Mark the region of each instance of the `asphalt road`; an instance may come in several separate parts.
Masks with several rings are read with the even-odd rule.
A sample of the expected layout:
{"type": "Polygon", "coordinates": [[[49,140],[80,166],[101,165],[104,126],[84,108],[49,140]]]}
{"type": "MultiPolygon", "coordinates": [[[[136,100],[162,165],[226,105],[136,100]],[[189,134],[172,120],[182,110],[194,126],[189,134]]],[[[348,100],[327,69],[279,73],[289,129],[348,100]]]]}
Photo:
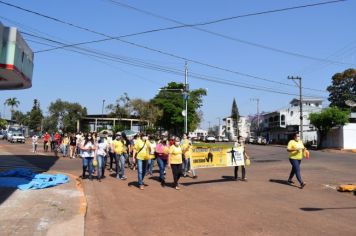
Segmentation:
{"type": "MultiPolygon", "coordinates": [[[[162,188],[157,180],[158,173],[154,173],[154,177],[146,177],[145,182],[148,186],[142,191],[137,188],[137,175],[135,171],[127,170],[128,180],[124,181],[118,180],[106,173],[107,177],[101,182],[85,180],[84,186],[88,204],[85,231],[85,235],[319,235],[356,235],[356,197],[350,193],[340,193],[335,190],[337,185],[345,183],[356,183],[356,154],[352,153],[311,151],[311,159],[302,161],[302,176],[307,185],[302,189],[284,184],[290,172],[290,166],[285,147],[248,145],[248,152],[252,159],[251,165],[247,170],[248,182],[232,181],[233,169],[229,168],[201,169],[197,171],[199,179],[183,178],[181,182],[181,190],[177,191],[169,186],[162,188]]],[[[73,173],[77,175],[81,174],[81,160],[72,160],[60,158],[46,167],[52,170],[73,173]]],[[[23,164],[27,162],[26,153],[31,156],[29,144],[11,144],[0,142],[2,151],[6,151],[10,154],[22,155],[23,164]]],[[[1,155],[0,160],[0,170],[4,164],[9,165],[9,155],[1,155]]],[[[171,170],[167,170],[167,183],[172,182],[171,170]]]]}

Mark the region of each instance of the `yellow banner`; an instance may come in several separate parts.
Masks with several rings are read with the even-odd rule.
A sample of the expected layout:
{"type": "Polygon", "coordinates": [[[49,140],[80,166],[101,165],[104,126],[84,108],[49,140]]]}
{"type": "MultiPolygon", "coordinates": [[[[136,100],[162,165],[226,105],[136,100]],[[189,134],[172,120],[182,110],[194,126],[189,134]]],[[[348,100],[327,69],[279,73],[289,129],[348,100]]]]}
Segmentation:
{"type": "Polygon", "coordinates": [[[190,160],[191,168],[194,169],[201,168],[224,167],[239,166],[244,165],[243,149],[237,148],[232,149],[220,147],[192,147],[192,154],[190,160]]]}

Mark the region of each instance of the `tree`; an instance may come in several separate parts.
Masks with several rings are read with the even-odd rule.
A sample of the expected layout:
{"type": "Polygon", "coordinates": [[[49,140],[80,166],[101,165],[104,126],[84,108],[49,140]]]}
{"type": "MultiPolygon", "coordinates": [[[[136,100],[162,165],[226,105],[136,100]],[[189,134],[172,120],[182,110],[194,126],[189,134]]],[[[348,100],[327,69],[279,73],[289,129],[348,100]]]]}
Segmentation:
{"type": "Polygon", "coordinates": [[[13,98],[9,98],[5,101],[4,105],[11,107],[11,119],[13,119],[14,107],[19,107],[17,106],[21,103],[16,99],[18,98],[14,97],[13,98]]]}
{"type": "Polygon", "coordinates": [[[328,100],[331,102],[329,106],[336,106],[340,108],[348,108],[348,107],[345,103],[346,100],[349,100],[356,101],[356,69],[348,69],[341,73],[339,73],[335,74],[332,78],[332,85],[328,86],[327,90],[329,91],[329,96],[328,100]]]}
{"type": "Polygon", "coordinates": [[[4,119],[1,119],[0,117],[0,129],[6,129],[7,123],[8,122],[4,119]]]}
{"type": "Polygon", "coordinates": [[[29,113],[28,116],[29,116],[29,120],[28,124],[29,128],[35,131],[39,131],[41,130],[41,126],[43,118],[43,115],[41,110],[40,107],[39,103],[37,99],[34,99],[34,103],[32,109],[29,113]]]}
{"type": "Polygon", "coordinates": [[[309,115],[310,123],[316,127],[319,133],[319,147],[323,146],[322,145],[323,140],[332,127],[338,126],[340,125],[344,125],[349,122],[348,121],[349,117],[349,113],[348,111],[344,111],[336,107],[331,107],[324,110],[320,113],[312,113],[309,115]]]}
{"type": "Polygon", "coordinates": [[[45,119],[43,123],[44,127],[44,130],[53,131],[61,129],[65,132],[76,132],[77,119],[78,120],[87,115],[87,111],[85,107],[83,108],[80,104],[76,103],[72,103],[64,101],[59,99],[51,103],[48,109],[49,116],[45,119]]]}
{"type": "Polygon", "coordinates": [[[130,99],[127,93],[125,93],[117,99],[115,103],[116,104],[109,104],[107,107],[106,105],[106,109],[110,111],[110,116],[116,117],[119,118],[125,118],[129,117],[131,113],[130,106],[130,99]]]}
{"type": "Polygon", "coordinates": [[[160,108],[155,105],[154,105],[152,101],[145,101],[141,99],[133,99],[130,101],[130,105],[131,109],[130,109],[134,115],[140,117],[140,119],[148,121],[150,125],[151,129],[162,116],[163,115],[163,111],[159,109],[160,108]]]}
{"type": "MultiPolygon", "coordinates": [[[[182,91],[184,90],[184,84],[180,83],[172,82],[167,85],[168,86],[162,87],[160,91],[151,101],[151,103],[158,107],[162,112],[162,116],[157,119],[156,125],[172,133],[178,134],[182,134],[184,131],[184,117],[182,116],[182,112],[184,109],[184,103],[182,91]]],[[[202,119],[199,112],[199,108],[202,107],[203,103],[202,97],[206,95],[207,93],[205,89],[198,89],[189,91],[188,107],[188,131],[196,129],[202,119]]]]}
{"type": "Polygon", "coordinates": [[[237,105],[235,98],[234,97],[233,101],[231,113],[231,117],[233,120],[233,127],[236,128],[236,132],[235,134],[237,138],[239,135],[239,131],[238,124],[240,117],[237,105]]]}
{"type": "Polygon", "coordinates": [[[12,120],[13,120],[17,123],[23,125],[28,125],[29,119],[29,118],[28,114],[25,114],[20,111],[14,111],[12,115],[12,120]]]}

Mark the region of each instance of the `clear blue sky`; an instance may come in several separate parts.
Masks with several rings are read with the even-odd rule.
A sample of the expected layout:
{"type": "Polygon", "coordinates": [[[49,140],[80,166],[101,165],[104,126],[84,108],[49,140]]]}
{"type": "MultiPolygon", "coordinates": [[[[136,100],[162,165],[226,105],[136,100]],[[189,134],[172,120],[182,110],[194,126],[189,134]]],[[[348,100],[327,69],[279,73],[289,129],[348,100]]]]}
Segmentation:
{"type": "MultiPolygon", "coordinates": [[[[333,74],[356,66],[356,32],[354,28],[356,20],[356,1],[351,1],[237,19],[200,27],[211,31],[254,43],[263,45],[312,57],[328,59],[347,64],[332,64],[284,54],[221,38],[189,28],[178,29],[125,38],[130,41],[216,66],[284,83],[294,84],[286,77],[291,75],[303,77],[303,82],[305,87],[323,90],[329,85],[333,74]]],[[[50,102],[60,99],[72,102],[78,102],[88,108],[89,113],[101,113],[102,99],[106,99],[106,105],[113,102],[126,91],[133,98],[142,98],[147,100],[155,96],[159,88],[171,81],[184,82],[184,77],[136,67],[114,62],[103,61],[69,51],[57,50],[36,54],[32,88],[26,90],[10,91],[0,91],[0,102],[15,96],[21,103],[18,109],[24,112],[30,111],[34,98],[39,99],[42,109],[46,112],[50,102]]],[[[113,4],[106,0],[60,0],[47,1],[43,0],[13,0],[7,2],[112,36],[118,36],[158,28],[178,25],[113,4]]],[[[136,0],[123,2],[147,11],[187,23],[198,23],[238,15],[320,2],[322,1],[285,1],[280,0],[268,1],[242,1],[232,0],[210,1],[203,0],[155,1],[140,1],[136,0]]],[[[207,128],[209,120],[212,125],[218,123],[218,117],[222,118],[230,115],[233,98],[236,98],[240,114],[247,115],[256,113],[256,103],[249,99],[260,98],[260,111],[271,111],[287,106],[293,96],[254,90],[189,78],[190,89],[207,88],[209,93],[204,99],[203,113],[205,118],[200,127],[207,128]]],[[[21,30],[64,42],[71,43],[101,39],[103,37],[71,27],[0,4],[0,21],[7,26],[17,26],[21,30]]],[[[85,47],[127,57],[132,57],[163,66],[184,70],[184,61],[118,42],[112,41],[88,45],[85,47]]],[[[263,86],[289,93],[299,93],[297,88],[254,79],[206,67],[188,62],[190,72],[208,75],[238,82],[253,87],[263,86]]],[[[30,47],[35,51],[51,47],[29,42],[30,47]]],[[[327,98],[327,93],[305,90],[304,93],[327,98]]],[[[25,35],[26,40],[39,40],[25,35]]]]}

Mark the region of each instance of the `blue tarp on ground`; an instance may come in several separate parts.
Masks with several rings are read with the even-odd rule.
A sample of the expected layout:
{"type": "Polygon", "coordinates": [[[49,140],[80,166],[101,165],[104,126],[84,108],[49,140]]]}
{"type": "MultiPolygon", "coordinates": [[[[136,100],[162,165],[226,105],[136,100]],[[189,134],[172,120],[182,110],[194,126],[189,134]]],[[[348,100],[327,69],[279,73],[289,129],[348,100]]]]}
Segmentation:
{"type": "Polygon", "coordinates": [[[7,187],[14,187],[18,188],[22,190],[35,189],[41,189],[51,187],[69,182],[68,176],[61,174],[35,174],[32,170],[24,168],[20,168],[16,169],[10,170],[4,172],[0,172],[0,186],[7,187]]]}

